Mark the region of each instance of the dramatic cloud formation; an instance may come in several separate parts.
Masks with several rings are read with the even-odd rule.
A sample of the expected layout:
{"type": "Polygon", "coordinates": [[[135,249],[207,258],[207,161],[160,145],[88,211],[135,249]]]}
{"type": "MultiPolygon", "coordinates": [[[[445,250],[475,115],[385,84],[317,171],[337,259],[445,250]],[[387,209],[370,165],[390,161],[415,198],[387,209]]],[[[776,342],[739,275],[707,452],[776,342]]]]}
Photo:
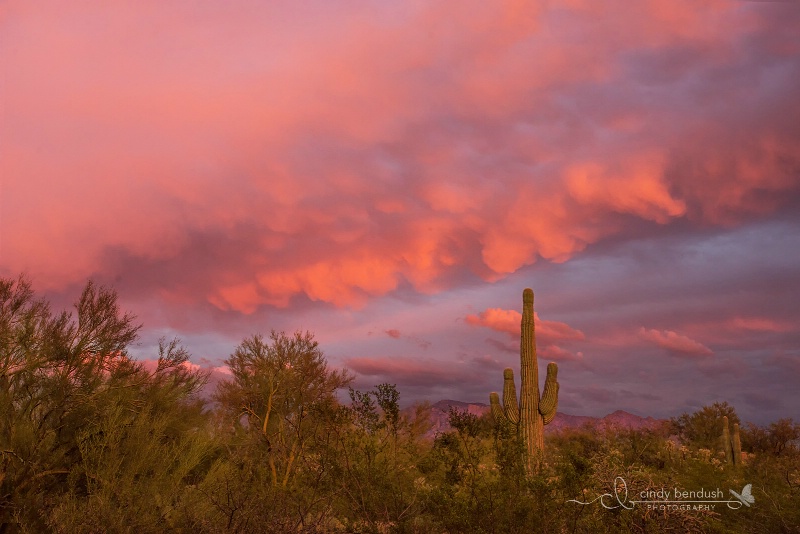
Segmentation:
{"type": "MultiPolygon", "coordinates": [[[[197,356],[219,362],[243,336],[255,330],[309,328],[331,347],[332,357],[366,376],[411,381],[414,362],[422,366],[415,394],[433,397],[443,392],[422,373],[464,364],[462,379],[475,381],[447,393],[464,396],[498,388],[474,368],[484,356],[515,363],[482,326],[512,335],[518,328],[519,293],[524,286],[536,289],[542,352],[563,363],[564,406],[580,409],[578,396],[570,398],[568,378],[577,386],[661,388],[663,398],[681,399],[680,405],[665,406],[637,396],[652,416],[697,407],[740,385],[742,413],[765,418],[762,401],[744,394],[783,374],[763,362],[798,357],[797,301],[800,167],[800,13],[795,3],[673,0],[617,1],[389,2],[327,3],[173,1],[164,3],[9,1],[0,6],[0,102],[0,276],[26,274],[55,301],[66,305],[88,277],[114,286],[145,324],[144,346],[163,335],[179,334],[197,356]],[[683,365],[709,365],[735,357],[761,373],[750,384],[716,381],[684,395],[683,365]],[[656,385],[645,366],[665,350],[674,355],[656,385]]],[[[594,406],[612,408],[624,397],[606,396],[594,406]]],[[[800,407],[797,395],[782,406],[800,407]]]]}

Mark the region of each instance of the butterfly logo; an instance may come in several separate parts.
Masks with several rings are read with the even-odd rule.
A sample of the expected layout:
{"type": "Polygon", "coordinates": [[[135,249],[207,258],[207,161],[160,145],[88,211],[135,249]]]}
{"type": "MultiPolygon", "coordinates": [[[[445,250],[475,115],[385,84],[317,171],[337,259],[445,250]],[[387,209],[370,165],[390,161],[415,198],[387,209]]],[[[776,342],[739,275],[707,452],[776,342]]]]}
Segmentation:
{"type": "Polygon", "coordinates": [[[749,506],[756,501],[751,492],[752,484],[745,485],[740,494],[733,490],[729,490],[731,494],[743,504],[749,507],[749,506]]]}

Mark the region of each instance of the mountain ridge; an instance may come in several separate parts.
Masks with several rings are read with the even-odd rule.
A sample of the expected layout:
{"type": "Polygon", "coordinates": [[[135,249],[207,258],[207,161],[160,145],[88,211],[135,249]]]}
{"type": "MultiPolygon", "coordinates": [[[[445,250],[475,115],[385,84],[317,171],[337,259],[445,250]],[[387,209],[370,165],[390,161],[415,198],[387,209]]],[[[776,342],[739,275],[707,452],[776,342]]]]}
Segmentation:
{"type": "MultiPolygon", "coordinates": [[[[615,428],[633,430],[654,429],[665,423],[667,419],[657,419],[649,416],[643,417],[619,409],[602,417],[575,415],[559,412],[550,424],[545,427],[545,433],[557,433],[562,431],[581,428],[587,426],[599,430],[615,428]]],[[[490,412],[490,405],[482,403],[471,403],[449,399],[443,399],[431,405],[431,418],[432,428],[427,434],[434,437],[437,433],[446,432],[452,429],[448,421],[448,412],[451,407],[480,417],[490,412]]]]}

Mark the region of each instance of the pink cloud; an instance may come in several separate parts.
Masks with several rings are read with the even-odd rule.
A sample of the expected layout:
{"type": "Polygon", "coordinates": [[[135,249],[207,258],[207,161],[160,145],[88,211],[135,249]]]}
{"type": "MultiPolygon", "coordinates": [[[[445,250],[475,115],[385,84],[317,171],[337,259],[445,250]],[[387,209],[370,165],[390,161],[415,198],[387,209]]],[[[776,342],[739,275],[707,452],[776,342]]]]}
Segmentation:
{"type": "MultiPolygon", "coordinates": [[[[2,56],[11,81],[2,88],[6,112],[0,127],[3,223],[1,273],[29,272],[44,289],[61,289],[95,275],[140,280],[137,290],[250,315],[263,306],[287,307],[302,299],[355,308],[404,287],[429,295],[457,285],[465,276],[494,282],[542,259],[562,263],[601,240],[617,236],[630,221],[664,226],[680,219],[697,226],[733,224],[780,209],[800,193],[794,170],[800,162],[799,104],[796,98],[797,46],[791,22],[777,27],[768,12],[726,2],[688,3],[658,1],[598,5],[578,0],[557,8],[536,1],[464,6],[460,2],[375,4],[358,9],[259,4],[236,10],[184,2],[125,5],[94,2],[59,5],[14,2],[4,9],[2,56]]],[[[557,339],[580,339],[576,330],[544,320],[539,334],[557,339]]]]}
{"type": "Polygon", "coordinates": [[[490,308],[476,315],[468,315],[465,319],[468,324],[475,326],[481,326],[490,328],[494,330],[507,333],[511,335],[519,335],[522,315],[518,312],[514,310],[507,310],[496,308],[490,308]]]}
{"type": "MultiPolygon", "coordinates": [[[[158,366],[158,359],[153,358],[137,360],[141,363],[145,370],[152,372],[155,372],[158,366]]],[[[195,371],[199,369],[199,366],[191,362],[187,361],[180,364],[184,367],[189,371],[195,371]]]]}
{"type": "Polygon", "coordinates": [[[390,329],[385,331],[385,332],[388,336],[393,338],[396,339],[400,338],[401,334],[399,330],[395,329],[390,329]]]}
{"type": "Polygon", "coordinates": [[[688,337],[669,330],[664,330],[646,329],[642,327],[639,332],[640,338],[668,350],[669,352],[677,355],[694,356],[709,356],[713,354],[713,351],[704,345],[688,337]]]}
{"type": "MultiPolygon", "coordinates": [[[[188,371],[193,372],[202,371],[207,377],[204,387],[201,391],[201,395],[208,398],[213,394],[219,382],[232,379],[232,373],[229,367],[225,365],[214,365],[207,361],[201,361],[202,365],[189,361],[185,361],[180,365],[188,371]]],[[[144,367],[148,371],[152,373],[156,371],[158,363],[158,359],[149,358],[145,359],[137,359],[144,367]]]]}
{"type": "MultiPolygon", "coordinates": [[[[507,310],[496,308],[490,308],[476,315],[469,315],[464,319],[469,325],[485,327],[517,337],[520,335],[521,313],[514,310],[507,310]]],[[[541,320],[535,311],[534,318],[537,338],[545,342],[553,342],[563,340],[585,340],[584,333],[562,322],[541,320]]]]}
{"type": "Polygon", "coordinates": [[[547,342],[574,340],[584,340],[585,336],[583,332],[577,329],[571,327],[565,323],[556,321],[540,320],[538,314],[534,313],[537,335],[547,342]]]}
{"type": "MultiPolygon", "coordinates": [[[[199,371],[206,371],[211,375],[232,376],[230,368],[225,365],[218,366],[210,365],[206,362],[202,365],[200,365],[190,361],[186,361],[180,364],[188,371],[194,372],[199,371]]],[[[141,363],[146,370],[153,372],[157,369],[158,363],[158,359],[148,358],[150,359],[138,359],[137,361],[141,363]]]]}
{"type": "Polygon", "coordinates": [[[755,317],[735,317],[729,321],[728,325],[730,329],[735,330],[740,330],[740,329],[758,332],[765,332],[778,333],[789,332],[795,329],[795,325],[786,321],[755,317]]]}
{"type": "Polygon", "coordinates": [[[663,178],[664,156],[655,152],[638,154],[622,163],[614,163],[605,165],[594,162],[574,164],[566,170],[566,187],[573,199],[580,204],[590,206],[594,209],[601,209],[605,208],[618,213],[629,213],[644,219],[664,224],[686,213],[686,206],[684,201],[675,198],[668,190],[668,186],[663,178]]]}

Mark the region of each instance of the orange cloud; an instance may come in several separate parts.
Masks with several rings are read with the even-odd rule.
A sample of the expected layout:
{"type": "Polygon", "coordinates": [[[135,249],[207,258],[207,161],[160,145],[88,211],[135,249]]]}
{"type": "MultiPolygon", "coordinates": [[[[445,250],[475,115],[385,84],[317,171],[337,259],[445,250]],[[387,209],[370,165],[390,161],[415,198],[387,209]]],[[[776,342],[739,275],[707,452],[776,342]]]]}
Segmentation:
{"type": "Polygon", "coordinates": [[[6,11],[0,54],[14,81],[2,87],[6,112],[0,126],[3,218],[0,273],[29,272],[43,289],[62,289],[92,276],[141,279],[139,286],[181,300],[202,300],[220,309],[250,314],[263,306],[286,307],[298,298],[355,308],[404,286],[428,295],[452,287],[467,277],[496,281],[542,259],[560,263],[636,224],[730,225],[781,209],[800,195],[794,169],[800,164],[797,46],[791,24],[776,25],[768,12],[717,0],[699,5],[663,0],[602,4],[573,0],[560,7],[530,0],[466,5],[452,0],[434,3],[376,3],[358,10],[319,5],[314,9],[258,3],[241,10],[215,10],[180,1],[129,6],[87,1],[55,9],[46,3],[16,3],[6,11]]]}
{"type": "Polygon", "coordinates": [[[640,338],[644,340],[666,349],[670,352],[677,355],[694,356],[709,356],[713,354],[712,350],[700,343],[676,332],[667,330],[646,329],[642,327],[639,332],[640,338]]]}
{"type": "MultiPolygon", "coordinates": [[[[520,336],[521,313],[514,310],[505,310],[497,308],[490,308],[476,315],[469,315],[464,319],[469,325],[486,327],[516,337],[520,336]]],[[[538,339],[544,342],[553,342],[563,340],[585,340],[585,333],[571,327],[565,323],[556,321],[544,321],[539,318],[538,313],[534,312],[534,322],[538,339]]]]}
{"type": "Polygon", "coordinates": [[[507,333],[511,335],[519,335],[522,316],[520,313],[514,310],[505,310],[497,308],[490,308],[476,315],[468,315],[465,319],[468,324],[475,326],[481,326],[490,328],[494,330],[507,333]]]}
{"type": "Polygon", "coordinates": [[[629,213],[646,220],[651,220],[663,224],[686,213],[685,202],[675,198],[671,195],[663,178],[664,166],[664,156],[654,153],[635,155],[623,163],[617,163],[604,167],[598,163],[576,164],[566,170],[566,186],[573,198],[582,204],[591,206],[595,209],[604,207],[619,213],[629,213]]]}

